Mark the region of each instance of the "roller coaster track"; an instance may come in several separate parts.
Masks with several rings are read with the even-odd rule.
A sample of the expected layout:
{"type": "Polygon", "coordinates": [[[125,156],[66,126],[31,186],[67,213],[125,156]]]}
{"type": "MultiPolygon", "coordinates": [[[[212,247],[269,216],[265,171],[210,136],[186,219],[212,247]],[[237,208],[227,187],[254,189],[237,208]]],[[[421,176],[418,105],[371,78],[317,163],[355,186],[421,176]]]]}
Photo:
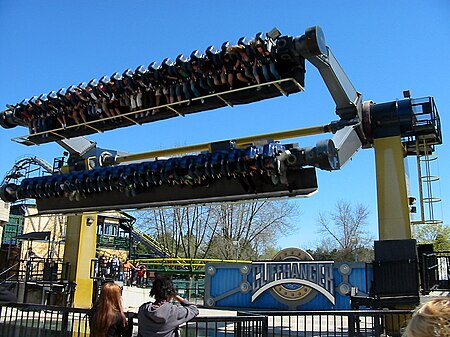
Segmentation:
{"type": "Polygon", "coordinates": [[[21,171],[29,171],[30,165],[35,165],[43,169],[46,173],[53,174],[53,167],[48,163],[46,161],[35,156],[29,156],[27,155],[17,160],[14,165],[6,174],[2,180],[0,186],[5,184],[13,180],[21,178],[27,176],[21,171]]]}
{"type": "Polygon", "coordinates": [[[205,271],[205,264],[214,262],[225,263],[249,263],[252,261],[242,260],[207,259],[191,258],[182,258],[177,256],[171,252],[159,242],[148,234],[138,229],[133,229],[132,234],[133,238],[136,239],[142,243],[160,258],[140,259],[136,260],[140,263],[145,264],[148,270],[169,272],[176,273],[196,273],[203,274],[205,271]]]}
{"type": "Polygon", "coordinates": [[[139,229],[135,228],[134,227],[131,233],[132,237],[137,240],[143,244],[154,253],[161,258],[179,258],[175,255],[163,245],[148,234],[139,229]]]}
{"type": "Polygon", "coordinates": [[[157,271],[161,272],[161,271],[174,273],[205,274],[205,267],[207,263],[251,263],[251,261],[245,260],[235,260],[213,259],[185,258],[175,257],[177,258],[160,258],[142,259],[136,260],[140,263],[145,264],[148,270],[157,271]]]}

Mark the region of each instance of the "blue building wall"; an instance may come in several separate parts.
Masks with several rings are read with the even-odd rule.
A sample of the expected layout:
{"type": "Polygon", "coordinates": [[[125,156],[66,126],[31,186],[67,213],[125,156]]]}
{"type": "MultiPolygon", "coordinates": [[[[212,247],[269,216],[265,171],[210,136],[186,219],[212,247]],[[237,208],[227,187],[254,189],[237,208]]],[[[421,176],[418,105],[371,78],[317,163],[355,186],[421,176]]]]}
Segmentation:
{"type": "Polygon", "coordinates": [[[276,295],[273,291],[269,290],[263,293],[252,303],[252,288],[251,284],[252,276],[252,271],[251,264],[233,263],[211,263],[206,266],[205,283],[205,306],[209,307],[267,309],[294,310],[324,310],[339,309],[341,310],[350,309],[350,294],[351,288],[358,288],[359,293],[368,293],[373,279],[373,271],[370,265],[364,263],[354,262],[346,263],[334,263],[333,268],[334,292],[335,302],[334,306],[322,293],[315,291],[316,295],[312,294],[307,298],[299,300],[285,300],[276,295]]]}

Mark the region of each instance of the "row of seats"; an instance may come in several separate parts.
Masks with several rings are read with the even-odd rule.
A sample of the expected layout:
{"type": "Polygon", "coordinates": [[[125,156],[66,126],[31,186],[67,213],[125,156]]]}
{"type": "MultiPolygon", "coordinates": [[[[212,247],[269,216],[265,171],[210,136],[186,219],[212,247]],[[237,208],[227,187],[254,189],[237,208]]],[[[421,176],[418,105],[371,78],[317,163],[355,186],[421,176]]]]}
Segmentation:
{"type": "MultiPolygon", "coordinates": [[[[134,70],[128,69],[122,73],[115,73],[111,76],[103,76],[100,80],[94,79],[87,83],[85,82],[45,94],[26,99],[15,105],[8,105],[8,109],[13,112],[14,119],[20,124],[28,127],[31,134],[45,131],[58,127],[65,128],[70,125],[76,125],[108,117],[113,117],[112,123],[124,113],[136,111],[133,117],[137,120],[159,112],[158,107],[165,104],[187,101],[187,105],[194,104],[193,98],[254,84],[260,84],[282,78],[277,66],[276,41],[266,34],[259,33],[253,39],[241,38],[235,46],[226,41],[219,50],[210,45],[203,54],[197,50],[192,52],[188,58],[181,53],[174,62],[169,58],[164,59],[161,64],[153,61],[148,67],[140,66],[134,70]]],[[[196,104],[204,104],[203,99],[198,99],[196,104]]]]}
{"type": "Polygon", "coordinates": [[[176,185],[199,186],[207,186],[216,180],[224,178],[246,178],[243,188],[251,191],[251,177],[257,175],[265,178],[270,185],[287,184],[286,171],[278,157],[286,151],[286,146],[278,143],[269,143],[262,146],[251,146],[244,149],[235,149],[228,151],[218,151],[211,153],[205,153],[161,160],[157,160],[135,164],[124,165],[80,171],[64,174],[56,174],[49,176],[23,179],[20,185],[9,185],[9,191],[15,190],[16,199],[33,198],[38,199],[42,198],[84,196],[95,193],[109,191],[118,191],[127,192],[132,195],[142,190],[163,185],[170,186],[176,185]]]}

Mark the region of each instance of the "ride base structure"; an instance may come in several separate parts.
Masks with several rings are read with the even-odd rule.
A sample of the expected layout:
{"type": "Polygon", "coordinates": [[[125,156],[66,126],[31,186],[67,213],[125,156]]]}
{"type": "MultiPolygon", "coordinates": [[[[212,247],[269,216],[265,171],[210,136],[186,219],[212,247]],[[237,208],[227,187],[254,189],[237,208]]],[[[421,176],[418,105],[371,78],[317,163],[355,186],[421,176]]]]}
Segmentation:
{"type": "MultiPolygon", "coordinates": [[[[47,130],[14,139],[18,142],[27,145],[56,141],[70,153],[68,164],[57,173],[36,178],[25,178],[19,183],[6,182],[1,186],[0,197],[9,203],[25,199],[35,199],[39,212],[72,214],[67,229],[74,243],[66,246],[65,260],[76,267],[73,281],[77,283],[74,306],[90,307],[92,282],[89,278],[90,261],[95,257],[95,240],[96,212],[104,210],[187,205],[198,203],[236,201],[278,197],[309,196],[317,191],[316,169],[339,170],[361,148],[374,148],[376,161],[379,237],[381,241],[411,240],[410,208],[404,164],[405,157],[430,155],[442,141],[440,118],[432,96],[413,100],[406,91],[404,99],[380,103],[362,100],[362,94],[356,90],[326,43],[322,30],[317,26],[306,29],[304,35],[296,37],[279,35],[270,37],[271,53],[282,79],[247,86],[244,82],[239,87],[159,106],[157,113],[142,116],[141,112],[155,111],[155,107],[124,111],[118,116],[90,120],[78,125],[64,128],[52,127],[47,130]],[[221,141],[137,154],[124,154],[100,148],[83,136],[116,128],[148,123],[167,118],[177,118],[201,111],[242,104],[283,95],[287,96],[302,91],[304,86],[305,60],[313,64],[319,71],[336,105],[337,120],[322,125],[221,141]],[[322,133],[332,133],[334,138],[322,140],[310,147],[301,147],[296,144],[279,142],[283,139],[322,133]]],[[[0,113],[0,125],[6,128],[24,125],[12,109],[0,113]]]]}

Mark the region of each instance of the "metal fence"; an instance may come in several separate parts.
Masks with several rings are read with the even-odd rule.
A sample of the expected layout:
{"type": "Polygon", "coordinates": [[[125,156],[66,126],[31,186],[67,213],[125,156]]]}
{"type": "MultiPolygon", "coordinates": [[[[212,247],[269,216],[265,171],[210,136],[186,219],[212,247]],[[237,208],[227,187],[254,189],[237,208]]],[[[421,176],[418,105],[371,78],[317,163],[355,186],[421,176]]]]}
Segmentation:
{"type": "MultiPolygon", "coordinates": [[[[4,304],[0,309],[0,337],[47,337],[88,337],[90,333],[87,315],[87,309],[77,309],[64,307],[24,304],[4,304]]],[[[196,317],[188,323],[180,327],[180,335],[184,337],[203,336],[213,337],[217,336],[224,337],[267,337],[267,317],[259,315],[247,314],[235,316],[196,317]]],[[[129,322],[133,327],[133,332],[132,336],[137,336],[138,323],[136,313],[129,315],[129,322]]]]}
{"type": "Polygon", "coordinates": [[[63,307],[26,304],[8,304],[0,307],[0,336],[5,337],[59,337],[72,336],[81,337],[88,336],[89,329],[86,313],[87,309],[78,309],[63,307]]]}
{"type": "MultiPolygon", "coordinates": [[[[193,319],[188,323],[180,327],[180,336],[185,337],[296,337],[329,336],[339,337],[344,336],[354,337],[369,336],[378,337],[384,334],[391,336],[399,336],[402,329],[406,324],[412,312],[403,310],[359,311],[353,310],[351,311],[275,311],[237,312],[237,316],[200,316],[193,319]]],[[[85,337],[90,336],[87,314],[87,309],[77,309],[64,307],[24,304],[7,304],[0,307],[0,337],[54,337],[58,336],[85,337]]],[[[129,322],[133,327],[133,336],[137,335],[138,322],[136,314],[129,314],[129,322]]]]}
{"type": "Polygon", "coordinates": [[[250,337],[267,337],[268,327],[267,323],[268,323],[266,316],[256,315],[249,313],[240,313],[243,315],[237,316],[230,316],[226,317],[222,316],[212,317],[196,317],[180,329],[180,335],[183,337],[250,337]]]}
{"type": "Polygon", "coordinates": [[[407,310],[352,310],[346,311],[337,310],[333,311],[258,311],[252,313],[268,317],[268,326],[267,337],[297,337],[328,336],[339,337],[346,336],[353,337],[370,336],[377,337],[385,335],[394,336],[400,336],[402,330],[411,316],[411,311],[407,310]]]}
{"type": "Polygon", "coordinates": [[[424,274],[422,278],[423,282],[422,287],[424,292],[427,293],[433,290],[450,290],[450,251],[446,251],[444,252],[436,252],[422,255],[422,269],[424,274]]]}

